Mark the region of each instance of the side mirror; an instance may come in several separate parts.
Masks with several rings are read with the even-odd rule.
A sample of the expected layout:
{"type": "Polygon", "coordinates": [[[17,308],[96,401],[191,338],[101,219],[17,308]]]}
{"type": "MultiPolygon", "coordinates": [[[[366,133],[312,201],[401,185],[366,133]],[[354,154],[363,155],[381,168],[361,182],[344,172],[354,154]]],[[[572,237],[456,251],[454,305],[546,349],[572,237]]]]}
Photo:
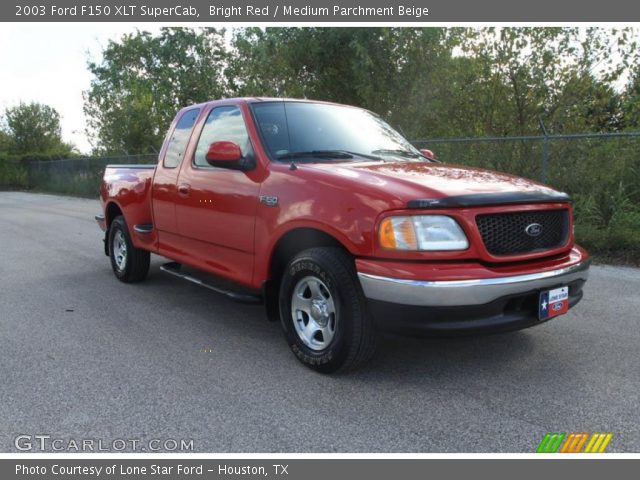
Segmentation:
{"type": "Polygon", "coordinates": [[[237,143],[229,141],[217,141],[210,145],[206,155],[206,159],[209,164],[213,166],[231,168],[237,167],[237,163],[242,159],[242,153],[240,147],[237,143]]]}
{"type": "Polygon", "coordinates": [[[425,157],[428,159],[432,160],[437,161],[437,158],[435,154],[432,150],[428,149],[420,149],[420,153],[425,157]]]}

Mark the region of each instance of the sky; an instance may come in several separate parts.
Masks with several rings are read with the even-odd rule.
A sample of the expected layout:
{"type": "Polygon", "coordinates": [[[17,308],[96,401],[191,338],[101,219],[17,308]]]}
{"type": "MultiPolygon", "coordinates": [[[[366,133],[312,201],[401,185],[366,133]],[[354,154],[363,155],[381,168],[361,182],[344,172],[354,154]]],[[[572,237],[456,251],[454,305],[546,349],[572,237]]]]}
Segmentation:
{"type": "MultiPolygon", "coordinates": [[[[102,51],[110,39],[118,40],[123,34],[136,31],[136,25],[83,24],[75,25],[70,24],[26,25],[4,23],[0,31],[0,112],[21,102],[37,101],[54,107],[61,116],[61,122],[63,139],[75,145],[80,152],[87,153],[92,149],[86,136],[82,93],[90,87],[91,75],[87,69],[87,61],[100,61],[102,51]]],[[[158,31],[160,26],[144,25],[140,30],[158,31]]]]}

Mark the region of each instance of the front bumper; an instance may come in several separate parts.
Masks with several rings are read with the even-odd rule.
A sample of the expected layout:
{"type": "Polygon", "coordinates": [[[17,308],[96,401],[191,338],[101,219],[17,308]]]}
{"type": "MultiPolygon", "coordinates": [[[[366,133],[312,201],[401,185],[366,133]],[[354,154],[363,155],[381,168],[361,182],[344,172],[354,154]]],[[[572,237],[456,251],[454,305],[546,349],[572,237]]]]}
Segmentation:
{"type": "Polygon", "coordinates": [[[371,312],[382,329],[398,331],[425,331],[448,333],[476,333],[515,330],[541,323],[538,319],[538,299],[540,291],[562,286],[569,286],[569,307],[573,307],[582,297],[582,288],[588,277],[589,259],[581,262],[551,270],[508,276],[459,280],[444,280],[432,281],[391,278],[359,272],[358,275],[371,312]]]}

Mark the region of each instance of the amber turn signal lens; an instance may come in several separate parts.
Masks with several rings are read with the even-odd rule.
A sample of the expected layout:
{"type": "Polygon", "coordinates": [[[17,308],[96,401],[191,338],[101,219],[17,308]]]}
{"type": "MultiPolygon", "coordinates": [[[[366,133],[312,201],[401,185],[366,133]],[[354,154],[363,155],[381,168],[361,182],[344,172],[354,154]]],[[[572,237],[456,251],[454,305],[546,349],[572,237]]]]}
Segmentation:
{"type": "Polygon", "coordinates": [[[381,222],[380,231],[380,245],[384,248],[399,250],[418,250],[418,243],[412,217],[404,216],[398,217],[391,217],[386,219],[381,222]]]}
{"type": "Polygon", "coordinates": [[[379,230],[379,240],[380,244],[383,248],[394,249],[396,248],[395,232],[394,231],[392,220],[391,218],[387,218],[382,221],[379,230]]]}

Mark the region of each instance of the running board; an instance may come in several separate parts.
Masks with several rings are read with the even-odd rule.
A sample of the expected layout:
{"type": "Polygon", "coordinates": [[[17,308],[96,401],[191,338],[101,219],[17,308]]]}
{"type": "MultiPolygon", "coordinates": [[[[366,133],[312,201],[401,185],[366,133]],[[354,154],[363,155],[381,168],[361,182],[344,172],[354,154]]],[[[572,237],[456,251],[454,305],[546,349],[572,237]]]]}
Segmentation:
{"type": "MultiPolygon", "coordinates": [[[[234,291],[228,288],[229,282],[211,277],[210,281],[205,280],[195,277],[189,272],[183,271],[183,266],[176,262],[171,262],[161,265],[160,269],[169,274],[209,289],[226,296],[237,302],[242,303],[257,304],[262,303],[262,296],[248,292],[234,291]],[[218,286],[212,283],[217,280],[218,286]]],[[[201,274],[205,276],[209,276],[205,273],[201,274]]]]}

